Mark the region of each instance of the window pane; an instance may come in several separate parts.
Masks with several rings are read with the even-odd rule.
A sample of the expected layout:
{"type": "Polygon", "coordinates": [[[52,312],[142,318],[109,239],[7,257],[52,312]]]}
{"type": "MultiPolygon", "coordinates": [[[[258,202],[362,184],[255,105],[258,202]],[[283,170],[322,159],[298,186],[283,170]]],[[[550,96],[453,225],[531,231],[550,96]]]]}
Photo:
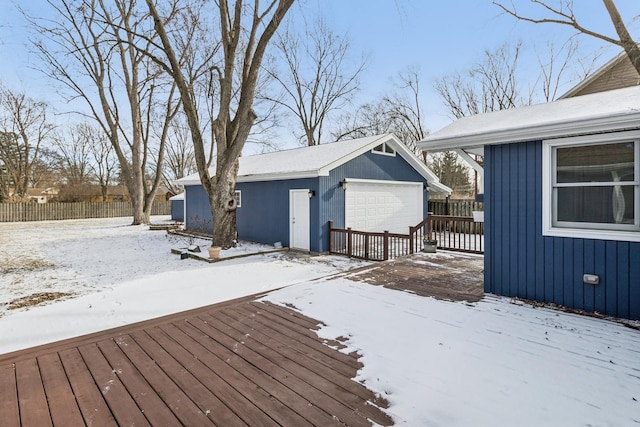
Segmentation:
{"type": "Polygon", "coordinates": [[[373,148],[373,151],[382,152],[383,152],[383,144],[381,144],[373,148]]]}
{"type": "Polygon", "coordinates": [[[609,224],[634,224],[634,187],[630,185],[625,186],[566,187],[557,188],[557,220],[564,222],[602,223],[609,224]]]}
{"type": "Polygon", "coordinates": [[[557,176],[557,183],[594,182],[605,182],[634,181],[634,152],[635,144],[631,142],[622,142],[624,143],[604,144],[557,148],[556,154],[557,176]]]}

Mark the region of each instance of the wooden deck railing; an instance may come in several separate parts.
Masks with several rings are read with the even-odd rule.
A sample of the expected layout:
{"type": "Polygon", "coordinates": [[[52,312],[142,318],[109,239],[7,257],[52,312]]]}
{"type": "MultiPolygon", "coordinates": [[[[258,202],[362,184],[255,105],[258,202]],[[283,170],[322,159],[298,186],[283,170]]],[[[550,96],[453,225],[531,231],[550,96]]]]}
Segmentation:
{"type": "Polygon", "coordinates": [[[428,240],[437,241],[437,248],[442,249],[480,254],[484,253],[484,223],[474,221],[473,217],[448,216],[436,215],[429,215],[427,218],[429,222],[428,240]]]}
{"type": "Polygon", "coordinates": [[[334,228],[333,221],[329,221],[329,253],[338,254],[366,260],[381,261],[391,259],[421,251],[424,247],[425,241],[437,241],[437,248],[476,253],[483,253],[483,224],[474,222],[472,217],[459,217],[430,215],[415,226],[409,227],[408,234],[391,233],[387,231],[381,232],[369,232],[354,230],[350,228],[334,228]]]}

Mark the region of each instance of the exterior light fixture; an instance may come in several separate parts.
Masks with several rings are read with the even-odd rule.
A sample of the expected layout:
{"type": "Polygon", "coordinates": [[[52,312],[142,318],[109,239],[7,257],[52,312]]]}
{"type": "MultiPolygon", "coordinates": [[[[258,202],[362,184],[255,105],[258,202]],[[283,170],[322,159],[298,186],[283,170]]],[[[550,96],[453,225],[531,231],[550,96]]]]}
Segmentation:
{"type": "Polygon", "coordinates": [[[309,190],[308,192],[308,196],[311,200],[312,196],[313,198],[315,194],[315,191],[313,190],[309,190]]]}
{"type": "Polygon", "coordinates": [[[347,189],[347,182],[345,178],[344,180],[340,181],[339,185],[342,189],[346,191],[347,189]]]}

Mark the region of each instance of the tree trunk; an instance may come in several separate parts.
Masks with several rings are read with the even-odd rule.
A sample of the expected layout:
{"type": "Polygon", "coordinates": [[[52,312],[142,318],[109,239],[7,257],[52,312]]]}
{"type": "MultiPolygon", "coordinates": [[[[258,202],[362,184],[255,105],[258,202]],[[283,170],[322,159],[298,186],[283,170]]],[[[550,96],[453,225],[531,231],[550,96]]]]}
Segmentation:
{"type": "Polygon", "coordinates": [[[215,182],[209,197],[213,222],[213,234],[212,245],[221,247],[227,249],[233,246],[237,238],[236,219],[236,211],[237,205],[235,195],[235,190],[236,180],[239,163],[237,159],[228,167],[225,167],[224,161],[217,162],[220,171],[213,179],[215,182]]]}
{"type": "Polygon", "coordinates": [[[617,9],[613,0],[602,0],[608,12],[612,22],[619,37],[621,45],[624,49],[632,64],[640,75],[640,49],[637,44],[630,35],[617,9]]]}

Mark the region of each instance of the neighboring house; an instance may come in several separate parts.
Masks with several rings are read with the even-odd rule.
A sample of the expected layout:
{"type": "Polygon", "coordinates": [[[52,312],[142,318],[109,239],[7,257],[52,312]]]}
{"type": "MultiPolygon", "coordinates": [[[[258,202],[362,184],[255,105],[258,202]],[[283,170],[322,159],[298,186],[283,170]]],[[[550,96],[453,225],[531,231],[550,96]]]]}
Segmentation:
{"type": "MultiPolygon", "coordinates": [[[[450,189],[440,183],[437,177],[402,143],[393,134],[382,135],[245,157],[241,157],[236,190],[238,205],[236,213],[238,237],[243,240],[272,244],[280,241],[283,246],[314,252],[328,252],[328,223],[331,219],[336,227],[346,227],[366,231],[384,231],[408,233],[410,226],[418,224],[426,215],[427,191],[450,193],[450,189]]],[[[207,196],[197,174],[177,180],[185,189],[185,229],[212,233],[210,206],[207,196]]]]}
{"type": "Polygon", "coordinates": [[[185,196],[184,192],[173,196],[169,198],[171,205],[171,219],[174,221],[184,222],[184,200],[185,196]]]}
{"type": "Polygon", "coordinates": [[[605,64],[584,80],[560,97],[561,99],[628,87],[640,85],[640,76],[635,68],[629,59],[627,54],[624,51],[605,64]]]}
{"type": "Polygon", "coordinates": [[[429,151],[457,149],[484,154],[485,216],[485,292],[563,305],[571,308],[625,318],[640,319],[640,85],[626,88],[563,99],[548,103],[462,118],[420,142],[418,146],[429,151]]]}
{"type": "Polygon", "coordinates": [[[27,189],[27,195],[30,202],[41,203],[45,203],[49,202],[53,198],[55,198],[58,194],[58,190],[54,188],[50,187],[45,189],[41,188],[33,188],[27,189]]]}

